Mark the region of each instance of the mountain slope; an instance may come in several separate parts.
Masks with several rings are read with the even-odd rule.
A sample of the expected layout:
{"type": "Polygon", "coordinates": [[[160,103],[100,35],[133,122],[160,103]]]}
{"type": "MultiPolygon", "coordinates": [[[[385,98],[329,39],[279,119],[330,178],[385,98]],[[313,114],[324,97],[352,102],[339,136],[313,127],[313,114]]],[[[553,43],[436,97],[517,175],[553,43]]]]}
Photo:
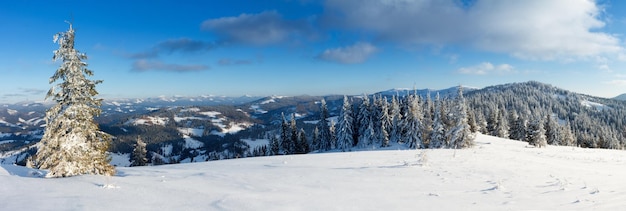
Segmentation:
{"type": "Polygon", "coordinates": [[[613,98],[613,99],[618,100],[626,101],[626,93],[624,94],[622,94],[613,98]]]}
{"type": "Polygon", "coordinates": [[[0,198],[4,199],[0,210],[43,210],[55,208],[90,210],[149,210],[153,209],[170,210],[519,210],[538,209],[561,210],[614,210],[626,206],[626,183],[621,182],[626,175],[626,171],[621,170],[626,162],[626,151],[564,147],[530,148],[526,143],[479,135],[475,148],[456,150],[449,149],[429,150],[399,150],[316,154],[252,158],[200,163],[148,167],[118,168],[118,175],[111,178],[99,176],[83,176],[60,179],[33,178],[39,171],[4,164],[0,168],[0,198]]]}

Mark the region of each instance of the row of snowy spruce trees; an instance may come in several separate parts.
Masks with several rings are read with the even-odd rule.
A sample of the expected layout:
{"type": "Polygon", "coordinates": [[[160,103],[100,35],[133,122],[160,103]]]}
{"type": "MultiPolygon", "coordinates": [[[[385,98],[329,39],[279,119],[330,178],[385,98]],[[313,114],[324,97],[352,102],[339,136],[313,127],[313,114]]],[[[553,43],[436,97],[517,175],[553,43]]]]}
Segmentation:
{"type": "Polygon", "coordinates": [[[269,150],[256,149],[254,155],[298,154],[314,151],[322,152],[332,150],[350,151],[354,148],[372,148],[387,147],[393,144],[401,144],[413,149],[420,148],[467,148],[473,145],[474,134],[471,130],[465,101],[462,88],[459,88],[457,97],[453,99],[440,99],[438,94],[434,101],[429,98],[423,100],[416,94],[411,94],[405,97],[399,97],[395,96],[390,99],[379,96],[373,96],[371,100],[368,95],[358,98],[349,98],[344,95],[343,104],[336,123],[330,120],[326,102],[322,99],[320,105],[320,120],[313,131],[312,140],[308,141],[304,129],[298,129],[293,113],[289,123],[283,114],[279,134],[271,137],[269,150]]]}
{"type": "Polygon", "coordinates": [[[329,120],[329,113],[323,98],[320,104],[320,120],[314,129],[312,137],[308,140],[304,129],[297,129],[295,114],[291,114],[290,121],[282,114],[282,122],[278,134],[270,136],[270,146],[253,149],[251,156],[307,153],[313,151],[319,152],[333,150],[350,151],[354,148],[372,148],[387,147],[394,143],[403,144],[410,148],[466,148],[472,146],[475,133],[479,132],[484,134],[526,142],[537,147],[542,147],[548,144],[555,145],[576,146],[576,141],[569,124],[559,124],[553,115],[547,115],[529,119],[519,116],[515,110],[507,112],[501,109],[492,109],[490,117],[484,118],[477,109],[468,108],[463,95],[463,88],[459,87],[457,97],[450,99],[441,99],[437,93],[434,100],[427,96],[423,100],[418,94],[411,94],[405,97],[394,96],[390,99],[382,96],[365,96],[354,98],[349,98],[344,96],[342,108],[337,119],[337,123],[329,120]]]}

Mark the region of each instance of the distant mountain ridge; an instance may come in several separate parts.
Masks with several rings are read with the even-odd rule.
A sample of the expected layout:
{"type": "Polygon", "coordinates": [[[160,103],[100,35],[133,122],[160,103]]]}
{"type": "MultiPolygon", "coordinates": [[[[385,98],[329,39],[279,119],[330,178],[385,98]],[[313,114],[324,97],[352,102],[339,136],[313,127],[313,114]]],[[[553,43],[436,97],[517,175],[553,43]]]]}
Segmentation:
{"type": "Polygon", "coordinates": [[[402,97],[406,96],[410,94],[416,94],[423,98],[429,97],[434,98],[438,93],[441,98],[452,98],[457,96],[458,90],[461,87],[463,88],[464,92],[470,92],[479,89],[473,87],[463,86],[455,86],[450,88],[442,89],[420,89],[398,88],[392,89],[380,92],[375,93],[374,95],[390,96],[397,96],[402,97]]]}
{"type": "Polygon", "coordinates": [[[613,98],[613,99],[618,100],[626,101],[626,93],[625,93],[623,94],[622,94],[613,98]]]}
{"type": "MultiPolygon", "coordinates": [[[[268,142],[270,134],[278,128],[283,115],[288,119],[293,115],[302,129],[310,136],[315,128],[315,122],[319,121],[320,100],[325,99],[331,119],[339,116],[344,95],[308,96],[301,96],[235,97],[203,96],[195,97],[159,97],[140,99],[110,99],[103,102],[103,114],[96,119],[100,124],[102,130],[117,137],[112,146],[111,151],[123,157],[132,150],[133,140],[139,135],[148,145],[148,150],[160,159],[157,163],[170,163],[227,158],[242,154],[242,150],[268,142]],[[227,155],[219,154],[223,152],[231,153],[227,155]]],[[[576,93],[538,82],[530,82],[496,85],[480,89],[462,86],[466,100],[474,114],[481,114],[476,118],[485,121],[493,115],[493,108],[505,112],[516,110],[519,116],[529,118],[553,115],[557,117],[560,123],[571,123],[572,127],[578,127],[579,133],[586,132],[578,138],[583,141],[581,145],[588,147],[602,147],[602,143],[593,142],[594,136],[609,139],[621,137],[617,132],[621,126],[625,125],[626,102],[613,99],[600,98],[576,93]],[[604,132],[592,127],[607,128],[604,132]]],[[[0,162],[13,162],[19,158],[3,159],[3,153],[31,145],[39,140],[43,132],[45,110],[50,105],[41,103],[21,103],[0,106],[0,162]]],[[[384,96],[390,101],[392,96],[404,97],[415,92],[424,99],[427,95],[433,99],[438,92],[442,99],[456,97],[460,86],[439,90],[429,89],[392,89],[368,95],[384,96]]],[[[362,95],[348,96],[354,105],[358,105],[363,99],[362,95]]],[[[501,114],[497,116],[509,116],[501,114]]]]}

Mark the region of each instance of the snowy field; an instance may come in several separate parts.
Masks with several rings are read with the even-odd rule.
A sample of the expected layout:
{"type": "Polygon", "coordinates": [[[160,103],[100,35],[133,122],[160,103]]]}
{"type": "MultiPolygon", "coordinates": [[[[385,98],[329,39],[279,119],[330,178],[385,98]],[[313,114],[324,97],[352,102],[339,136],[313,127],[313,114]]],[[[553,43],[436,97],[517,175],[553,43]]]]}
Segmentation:
{"type": "Polygon", "coordinates": [[[526,143],[479,135],[474,148],[459,150],[446,149],[436,150],[390,150],[266,157],[228,160],[210,162],[146,167],[117,167],[118,175],[113,177],[88,176],[54,179],[39,178],[40,172],[22,167],[3,165],[0,169],[0,210],[248,210],[518,210],[539,209],[562,210],[619,210],[626,206],[626,151],[589,149],[566,147],[531,148],[526,143]]]}

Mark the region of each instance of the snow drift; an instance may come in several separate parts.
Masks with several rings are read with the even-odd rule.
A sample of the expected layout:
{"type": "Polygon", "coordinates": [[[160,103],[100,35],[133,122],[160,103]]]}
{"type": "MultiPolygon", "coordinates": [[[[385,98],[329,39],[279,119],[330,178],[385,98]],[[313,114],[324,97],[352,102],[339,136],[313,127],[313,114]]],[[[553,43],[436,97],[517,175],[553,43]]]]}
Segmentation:
{"type": "Polygon", "coordinates": [[[366,151],[343,153],[327,153],[225,160],[212,162],[143,167],[119,167],[116,177],[89,176],[55,179],[39,178],[46,172],[3,164],[0,169],[0,210],[219,210],[517,210],[540,209],[577,210],[615,210],[626,206],[626,183],[622,182],[626,175],[626,151],[550,146],[543,148],[532,148],[526,143],[482,135],[478,135],[475,147],[467,149],[405,150],[366,151]]]}

